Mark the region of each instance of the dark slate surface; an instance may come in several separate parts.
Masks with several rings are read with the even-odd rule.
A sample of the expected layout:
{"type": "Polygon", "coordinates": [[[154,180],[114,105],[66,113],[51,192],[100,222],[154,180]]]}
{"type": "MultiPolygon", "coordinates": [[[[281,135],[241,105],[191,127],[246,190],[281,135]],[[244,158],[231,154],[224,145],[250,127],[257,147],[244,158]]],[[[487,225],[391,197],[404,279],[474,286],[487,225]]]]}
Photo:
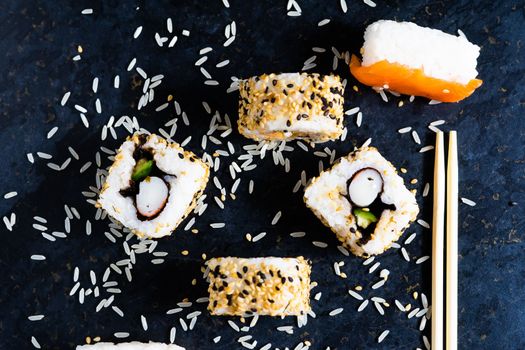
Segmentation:
{"type": "MultiPolygon", "coordinates": [[[[524,231],[524,74],[523,51],[525,8],[520,1],[377,1],[379,6],[373,9],[357,1],[349,1],[349,13],[343,14],[337,1],[301,1],[302,17],[286,17],[285,2],[233,1],[229,10],[218,1],[184,1],[114,2],[3,1],[0,5],[0,44],[1,55],[0,120],[4,176],[0,178],[1,193],[17,190],[18,197],[0,201],[0,216],[16,212],[18,220],[12,233],[0,228],[4,242],[0,247],[0,349],[30,349],[33,334],[45,349],[71,349],[88,336],[114,340],[113,332],[130,331],[130,339],[168,341],[171,325],[178,328],[177,342],[189,349],[226,349],[241,348],[226,319],[201,315],[194,331],[182,332],[177,315],[166,316],[165,311],[184,298],[194,299],[206,295],[206,285],[200,279],[201,253],[211,256],[303,255],[313,260],[313,279],[320,284],[313,292],[323,291],[321,301],[312,303],[318,318],[289,336],[274,330],[279,325],[294,324],[294,320],[262,319],[252,332],[260,347],[268,342],[281,349],[307,339],[315,349],[407,349],[424,348],[418,320],[409,320],[393,306],[393,298],[420,306],[411,296],[413,291],[424,292],[430,297],[430,264],[405,263],[399,251],[390,250],[377,260],[392,273],[386,286],[374,292],[369,287],[378,279],[377,272],[370,275],[357,257],[344,257],[336,250],[337,240],[303,205],[300,194],[290,195],[302,169],[315,176],[319,159],[298,149],[291,155],[292,169],[288,175],[266,158],[255,171],[244,175],[236,201],[228,201],[226,210],[220,211],[212,201],[206,215],[197,221],[198,235],[180,230],[159,242],[158,250],[170,252],[163,265],[151,265],[149,256],[140,256],[134,268],[132,284],[113,274],[123,291],[114,301],[126,314],[122,319],[109,309],[94,314],[98,300],[91,296],[80,306],[77,296],[69,298],[74,266],[80,266],[82,286],[89,288],[89,269],[96,272],[99,282],[107,265],[125,257],[121,244],[111,244],[104,236],[108,221],[93,222],[93,235],[84,234],[85,219],[92,219],[95,211],[79,193],[94,183],[94,168],[79,176],[79,167],[93,157],[100,145],[115,149],[126,134],[119,129],[119,140],[100,141],[101,128],[111,115],[136,115],[144,126],[153,131],[175,115],[172,107],[157,114],[153,109],[172,93],[191,117],[191,128],[180,125],[176,141],[195,134],[188,147],[201,155],[200,138],[210,119],[200,104],[204,99],[221,112],[236,117],[236,93],[225,94],[231,74],[242,78],[267,71],[298,71],[315,46],[358,52],[365,25],[382,18],[414,21],[450,32],[462,29],[471,40],[482,47],[479,69],[484,85],[470,98],[462,103],[430,106],[422,98],[398,108],[396,99],[386,104],[370,89],[361,87],[358,93],[346,89],[347,107],[360,106],[365,116],[361,129],[348,117],[348,141],[325,144],[342,156],[370,137],[390,161],[409,170],[404,179],[417,178],[419,194],[432,175],[432,154],[420,154],[409,134],[400,135],[395,130],[408,125],[417,129],[425,145],[433,142],[433,134],[426,127],[433,119],[446,119],[444,130],[458,129],[460,140],[460,195],[479,202],[474,208],[460,204],[460,349],[524,349],[525,345],[523,237],[524,231]],[[156,102],[139,112],[135,111],[141,89],[136,72],[125,72],[132,57],[151,75],[166,74],[165,81],[157,91],[156,102]],[[49,230],[63,230],[64,203],[75,206],[82,216],[66,239],[48,242],[32,226],[34,214],[47,217],[49,230]],[[365,287],[364,296],[382,295],[392,304],[383,318],[370,305],[363,313],[356,313],[358,302],[349,296],[346,289],[359,284],[365,287]],[[70,144],[81,156],[60,174],[48,168],[45,160],[28,163],[25,153],[49,152],[58,164],[67,158],[70,144]],[[203,86],[203,77],[194,65],[200,48],[210,45],[215,48],[204,65],[221,84],[218,88],[203,86]],[[166,33],[166,17],[171,17],[180,40],[173,49],[157,47],[154,32],[166,33]],[[222,48],[224,27],[233,20],[237,22],[238,37],[230,47],[222,48]],[[90,129],[84,128],[73,106],[77,103],[89,108],[90,129]],[[334,276],[332,268],[333,261],[345,261],[346,280],[334,276]],[[244,234],[268,231],[267,237],[257,243],[246,242],[244,234]],[[392,332],[380,347],[375,340],[385,328],[392,332]],[[59,105],[63,93],[70,90],[73,94],[65,108],[59,105]],[[211,230],[209,222],[227,221],[226,229],[211,230]],[[103,114],[94,114],[95,97],[102,99],[103,114]],[[326,314],[339,305],[346,310],[332,319],[326,314]],[[83,46],[82,61],[72,62],[78,44],[83,46]],[[95,75],[101,79],[97,96],[90,89],[95,75]],[[307,230],[305,239],[292,239],[289,232],[307,230]],[[279,209],[284,215],[275,227],[269,223],[279,209]],[[139,40],[131,39],[137,25],[145,26],[139,40]],[[30,260],[31,254],[44,254],[48,259],[40,263],[30,260]],[[254,195],[247,193],[248,178],[256,180],[254,195]],[[121,89],[112,89],[113,75],[121,76],[121,89]],[[142,331],[140,314],[149,320],[149,332],[142,331]],[[29,322],[27,315],[45,314],[43,321],[29,322]],[[312,240],[327,241],[327,249],[314,248],[312,240]],[[49,141],[46,132],[57,125],[60,131],[49,141]],[[216,69],[215,64],[224,59],[232,61],[226,68],[216,69]],[[95,14],[83,17],[81,9],[93,6],[95,14]],[[317,22],[330,17],[331,24],[318,29],[317,22]],[[192,31],[189,38],[179,35],[183,27],[192,31]],[[215,346],[210,339],[220,334],[224,338],[215,346]],[[183,249],[189,250],[189,256],[180,255],[183,249]]],[[[409,231],[419,235],[407,248],[412,258],[430,254],[430,232],[414,224],[409,231]]],[[[320,72],[329,72],[332,56],[330,52],[318,57],[320,72]]],[[[423,218],[430,220],[430,196],[425,201],[418,195],[423,218]]],[[[225,185],[232,186],[226,166],[218,175],[225,185]]],[[[235,134],[230,138],[237,148],[250,142],[235,134]]],[[[355,83],[342,63],[337,73],[355,83]]],[[[210,197],[218,192],[211,184],[206,191],[210,197]]],[[[205,311],[202,304],[191,309],[205,311]]]]}

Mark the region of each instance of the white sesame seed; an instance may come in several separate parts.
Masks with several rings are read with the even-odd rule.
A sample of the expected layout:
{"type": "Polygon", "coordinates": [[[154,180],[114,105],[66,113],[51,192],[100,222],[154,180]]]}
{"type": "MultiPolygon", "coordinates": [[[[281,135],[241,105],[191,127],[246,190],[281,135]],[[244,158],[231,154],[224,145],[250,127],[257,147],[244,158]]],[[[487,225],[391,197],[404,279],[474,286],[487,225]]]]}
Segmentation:
{"type": "Polygon", "coordinates": [[[31,255],[31,260],[40,261],[44,260],[47,258],[43,255],[38,255],[39,254],[35,255],[31,255]]]}
{"type": "Polygon", "coordinates": [[[320,27],[328,24],[329,22],[330,24],[330,19],[324,19],[319,22],[318,23],[318,27],[320,27]]]}

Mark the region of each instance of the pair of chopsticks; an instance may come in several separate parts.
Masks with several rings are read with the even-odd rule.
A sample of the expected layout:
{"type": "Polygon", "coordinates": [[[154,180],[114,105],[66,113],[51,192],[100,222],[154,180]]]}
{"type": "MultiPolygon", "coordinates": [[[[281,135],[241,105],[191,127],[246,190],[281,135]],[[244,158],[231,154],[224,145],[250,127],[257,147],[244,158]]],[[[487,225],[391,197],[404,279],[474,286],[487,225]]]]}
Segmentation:
{"type": "Polygon", "coordinates": [[[436,350],[442,350],[444,341],[447,350],[457,350],[458,302],[458,172],[457,139],[456,131],[451,131],[449,135],[448,154],[448,161],[445,175],[445,160],[444,137],[443,132],[438,132],[436,136],[435,153],[433,194],[432,255],[432,272],[431,349],[436,350]],[[445,229],[447,246],[445,251],[444,247],[445,229]],[[444,305],[446,305],[446,321],[444,317],[444,305]],[[446,290],[444,299],[444,284],[446,280],[446,290]],[[444,260],[446,255],[446,269],[444,260]],[[443,328],[445,324],[445,338],[443,328]]]}

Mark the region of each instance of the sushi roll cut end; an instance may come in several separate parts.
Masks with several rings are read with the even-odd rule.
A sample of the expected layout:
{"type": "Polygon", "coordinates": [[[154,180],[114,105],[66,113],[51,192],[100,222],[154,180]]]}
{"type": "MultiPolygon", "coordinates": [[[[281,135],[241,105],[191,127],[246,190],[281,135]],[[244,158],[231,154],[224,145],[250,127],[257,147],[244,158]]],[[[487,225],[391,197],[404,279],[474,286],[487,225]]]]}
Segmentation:
{"type": "Polygon", "coordinates": [[[123,143],[117,153],[101,190],[97,206],[107,211],[109,215],[124,225],[137,235],[141,237],[158,238],[170,234],[179,224],[194,208],[207,183],[209,176],[209,165],[190,152],[185,150],[176,143],[171,143],[156,135],[135,134],[123,143]]]}
{"type": "Polygon", "coordinates": [[[413,193],[404,186],[403,180],[397,173],[392,164],[382,157],[373,146],[360,149],[341,159],[330,169],[322,172],[306,189],[304,195],[304,200],[306,204],[322,222],[332,230],[343,244],[347,248],[355,255],[363,257],[380,254],[390,247],[417,216],[419,210],[413,193]]]}
{"type": "Polygon", "coordinates": [[[363,62],[353,54],[350,63],[350,71],[357,80],[366,85],[379,89],[387,89],[408,95],[421,96],[444,102],[457,102],[471,95],[476,89],[482,85],[482,81],[476,78],[477,74],[476,66],[480,48],[470,42],[464,37],[447,34],[439,30],[422,27],[410,22],[399,22],[382,20],[373,23],[367,27],[364,37],[365,41],[362,50],[363,62]]]}
{"type": "Polygon", "coordinates": [[[301,73],[283,73],[281,74],[266,74],[249,78],[241,81],[239,88],[240,93],[238,130],[243,136],[257,140],[283,140],[304,139],[314,142],[323,142],[337,138],[343,133],[343,121],[344,87],[338,76],[301,73]]]}
{"type": "Polygon", "coordinates": [[[208,290],[210,295],[208,309],[212,315],[248,316],[253,315],[284,316],[295,316],[306,315],[310,310],[310,277],[311,267],[309,262],[302,257],[294,258],[278,258],[274,257],[254,258],[243,258],[226,257],[210,259],[207,263],[207,277],[209,281],[209,286],[208,290]]]}

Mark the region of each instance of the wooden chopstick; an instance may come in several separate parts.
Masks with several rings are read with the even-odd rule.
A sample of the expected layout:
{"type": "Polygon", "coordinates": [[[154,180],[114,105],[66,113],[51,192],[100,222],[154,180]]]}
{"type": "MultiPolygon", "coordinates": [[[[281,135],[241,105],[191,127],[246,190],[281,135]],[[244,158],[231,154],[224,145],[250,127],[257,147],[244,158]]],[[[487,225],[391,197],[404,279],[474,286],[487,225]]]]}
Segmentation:
{"type": "Polygon", "coordinates": [[[432,294],[431,327],[431,350],[443,350],[443,307],[444,302],[443,298],[444,276],[444,220],[445,198],[445,171],[444,148],[443,133],[439,131],[436,135],[434,170],[433,199],[433,212],[432,231],[433,235],[432,242],[432,294]]]}
{"type": "Polygon", "coordinates": [[[449,137],[447,167],[447,173],[446,220],[446,239],[447,243],[446,252],[446,320],[445,325],[446,333],[445,342],[447,350],[457,350],[458,332],[457,334],[458,320],[458,171],[457,138],[456,131],[451,131],[449,137]]]}

